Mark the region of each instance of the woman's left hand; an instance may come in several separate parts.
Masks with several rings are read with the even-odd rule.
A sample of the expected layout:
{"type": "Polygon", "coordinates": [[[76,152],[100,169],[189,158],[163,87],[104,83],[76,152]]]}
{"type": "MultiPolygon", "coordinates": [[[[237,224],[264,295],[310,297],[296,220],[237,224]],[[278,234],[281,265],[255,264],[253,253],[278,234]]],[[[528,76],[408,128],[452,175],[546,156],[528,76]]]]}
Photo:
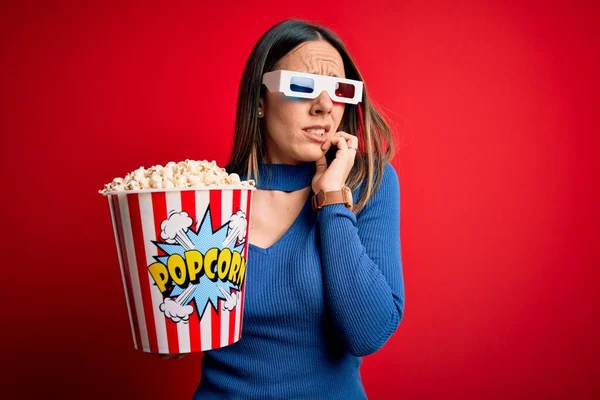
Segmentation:
{"type": "Polygon", "coordinates": [[[323,151],[327,152],[332,145],[339,147],[335,158],[328,167],[325,155],[316,161],[316,172],[313,178],[312,185],[313,192],[316,193],[320,190],[329,191],[339,190],[345,185],[349,174],[353,166],[358,146],[358,138],[343,131],[338,131],[331,136],[321,147],[323,151]]]}

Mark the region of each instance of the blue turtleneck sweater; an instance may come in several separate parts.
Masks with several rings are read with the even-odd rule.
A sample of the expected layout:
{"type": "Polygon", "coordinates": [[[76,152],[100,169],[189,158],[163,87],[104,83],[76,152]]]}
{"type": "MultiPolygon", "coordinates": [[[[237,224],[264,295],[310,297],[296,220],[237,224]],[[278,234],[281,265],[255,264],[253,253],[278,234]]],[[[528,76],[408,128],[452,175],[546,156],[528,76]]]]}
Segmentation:
{"type": "MultiPolygon", "coordinates": [[[[378,351],[396,330],[403,316],[404,294],[399,231],[400,206],[398,176],[390,164],[385,167],[381,185],[366,206],[357,216],[341,204],[330,205],[317,212],[312,210],[310,193],[300,213],[287,232],[268,249],[249,244],[246,278],[246,289],[242,338],[233,345],[205,352],[202,362],[202,379],[193,399],[366,399],[359,371],[361,357],[378,351]]],[[[315,171],[313,162],[300,165],[261,164],[259,170],[257,189],[295,191],[310,185],[315,171]]],[[[355,201],[360,196],[360,190],[353,194],[355,201]]]]}

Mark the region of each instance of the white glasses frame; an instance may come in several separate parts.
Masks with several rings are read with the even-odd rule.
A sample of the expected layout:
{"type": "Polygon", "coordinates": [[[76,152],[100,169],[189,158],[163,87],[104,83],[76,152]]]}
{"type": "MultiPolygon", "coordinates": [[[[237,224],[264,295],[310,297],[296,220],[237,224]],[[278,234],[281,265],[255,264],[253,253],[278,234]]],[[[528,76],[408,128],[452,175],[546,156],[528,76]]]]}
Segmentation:
{"type": "Polygon", "coordinates": [[[270,92],[281,92],[290,97],[313,99],[319,96],[323,91],[327,91],[330,97],[333,101],[352,104],[356,104],[362,101],[363,87],[363,82],[361,81],[342,78],[301,72],[284,70],[279,70],[275,71],[264,73],[262,82],[270,92]],[[290,89],[292,77],[311,78],[314,82],[314,88],[312,93],[297,92],[290,89]],[[353,98],[340,97],[335,94],[338,83],[345,83],[354,85],[355,91],[353,98]]]}

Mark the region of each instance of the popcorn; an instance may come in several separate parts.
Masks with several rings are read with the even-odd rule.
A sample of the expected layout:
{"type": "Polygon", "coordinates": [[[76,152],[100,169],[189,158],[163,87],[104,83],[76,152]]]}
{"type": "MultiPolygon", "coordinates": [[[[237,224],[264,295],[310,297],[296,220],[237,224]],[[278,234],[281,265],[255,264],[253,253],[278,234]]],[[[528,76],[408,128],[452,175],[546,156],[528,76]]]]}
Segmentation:
{"type": "Polygon", "coordinates": [[[144,177],[140,182],[141,188],[144,189],[149,189],[150,187],[150,182],[149,178],[144,177]]]}
{"type": "Polygon", "coordinates": [[[139,182],[135,180],[131,180],[126,188],[128,190],[140,190],[141,188],[141,186],[139,182]]]}
{"type": "Polygon", "coordinates": [[[233,174],[229,174],[229,176],[228,183],[233,184],[239,184],[241,181],[239,175],[235,173],[231,173],[233,174]]]}
{"type": "Polygon", "coordinates": [[[162,176],[163,180],[172,180],[174,176],[174,172],[172,168],[168,167],[164,167],[162,171],[162,176]]]}
{"type": "Polygon", "coordinates": [[[187,185],[187,180],[186,176],[182,175],[180,175],[176,177],[174,183],[175,187],[186,187],[187,185]]]}
{"type": "Polygon", "coordinates": [[[156,173],[154,173],[150,178],[150,184],[152,188],[161,188],[162,186],[162,178],[160,174],[156,173]]]}
{"type": "Polygon", "coordinates": [[[131,190],[173,188],[204,187],[209,187],[221,185],[231,185],[249,187],[256,186],[253,180],[242,181],[237,173],[228,174],[224,168],[218,167],[216,161],[207,162],[207,160],[197,161],[186,159],[188,160],[177,162],[168,162],[165,166],[159,165],[155,165],[146,170],[143,166],[129,173],[123,178],[117,177],[111,182],[105,185],[99,193],[106,194],[131,190]]]}
{"type": "Polygon", "coordinates": [[[144,168],[142,167],[141,167],[133,172],[133,179],[138,182],[145,178],[144,168]]]}

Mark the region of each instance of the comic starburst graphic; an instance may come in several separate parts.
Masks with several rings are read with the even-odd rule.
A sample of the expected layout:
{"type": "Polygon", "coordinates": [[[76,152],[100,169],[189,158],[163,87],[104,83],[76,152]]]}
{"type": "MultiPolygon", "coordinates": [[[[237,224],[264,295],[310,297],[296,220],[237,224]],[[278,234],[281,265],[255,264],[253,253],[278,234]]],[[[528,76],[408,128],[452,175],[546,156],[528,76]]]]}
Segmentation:
{"type": "MultiPolygon", "coordinates": [[[[236,246],[235,241],[227,246],[223,247],[223,243],[226,239],[228,228],[228,224],[223,225],[215,231],[212,230],[210,207],[209,206],[206,212],[200,223],[196,225],[198,227],[196,232],[190,227],[185,234],[195,249],[204,255],[210,248],[228,248],[233,252],[237,252],[242,253],[244,242],[236,246]]],[[[192,292],[181,305],[194,304],[200,320],[209,302],[218,314],[218,299],[226,300],[218,287],[223,288],[227,293],[231,293],[232,287],[239,291],[239,286],[228,281],[222,281],[219,279],[215,282],[209,279],[206,275],[202,275],[192,292]]],[[[168,243],[153,241],[155,245],[167,254],[163,256],[154,256],[155,260],[166,266],[169,256],[177,254],[185,258],[184,254],[187,249],[181,243],[168,243]]],[[[169,283],[175,286],[168,297],[176,297],[184,292],[185,288],[179,286],[172,281],[169,283]]]]}

